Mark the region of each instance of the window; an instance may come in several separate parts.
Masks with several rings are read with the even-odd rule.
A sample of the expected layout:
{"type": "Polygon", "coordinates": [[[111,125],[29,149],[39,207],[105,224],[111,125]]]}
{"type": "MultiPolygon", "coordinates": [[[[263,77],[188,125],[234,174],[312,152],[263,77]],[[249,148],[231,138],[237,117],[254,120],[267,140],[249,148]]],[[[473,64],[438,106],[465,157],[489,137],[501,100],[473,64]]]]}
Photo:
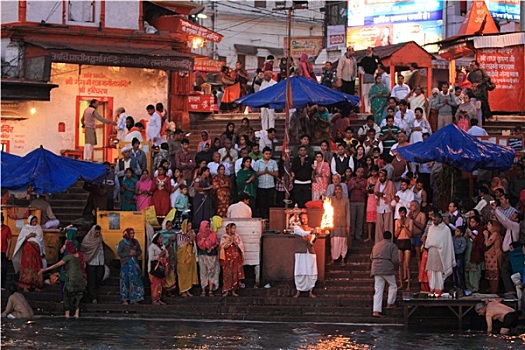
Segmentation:
{"type": "Polygon", "coordinates": [[[95,10],[94,1],[68,1],[68,21],[77,22],[84,22],[93,23],[95,20],[95,10]]]}
{"type": "Polygon", "coordinates": [[[237,57],[237,61],[241,63],[244,68],[246,65],[246,55],[240,54],[238,54],[237,57]]]}
{"type": "Polygon", "coordinates": [[[254,6],[257,8],[265,8],[267,7],[266,2],[267,1],[254,1],[254,6]]]}
{"type": "Polygon", "coordinates": [[[257,67],[259,68],[263,68],[265,60],[265,57],[257,57],[257,67]]]}

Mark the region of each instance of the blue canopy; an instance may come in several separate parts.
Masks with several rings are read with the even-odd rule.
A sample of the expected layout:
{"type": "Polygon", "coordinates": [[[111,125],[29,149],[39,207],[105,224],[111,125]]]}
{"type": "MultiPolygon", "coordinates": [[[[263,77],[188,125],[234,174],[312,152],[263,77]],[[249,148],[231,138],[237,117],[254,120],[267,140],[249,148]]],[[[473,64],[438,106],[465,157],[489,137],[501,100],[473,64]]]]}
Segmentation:
{"type": "MultiPolygon", "coordinates": [[[[293,108],[302,108],[306,107],[308,103],[324,106],[334,105],[340,103],[348,102],[353,106],[359,102],[359,97],[346,94],[332,89],[303,77],[297,76],[290,78],[292,96],[293,108]]],[[[252,107],[267,107],[275,109],[284,109],[286,98],[286,79],[274,85],[256,93],[245,96],[236,100],[236,103],[252,107]]]]}
{"type": "Polygon", "coordinates": [[[16,163],[20,160],[22,159],[22,157],[12,154],[2,151],[1,152],[1,162],[2,168],[5,166],[9,166],[16,163]]]}
{"type": "Polygon", "coordinates": [[[498,170],[504,170],[509,169],[513,162],[515,151],[509,147],[505,147],[482,141],[475,137],[467,133],[456,126],[452,124],[442,128],[422,142],[396,149],[407,161],[421,163],[432,161],[446,163],[464,171],[471,172],[477,169],[498,170]]]}
{"type": "Polygon", "coordinates": [[[107,171],[106,166],[99,164],[77,160],[57,155],[41,147],[32,151],[15,163],[10,165],[5,165],[2,159],[1,170],[2,174],[1,183],[1,187],[13,190],[32,186],[34,192],[38,194],[51,193],[56,193],[64,191],[76,182],[80,177],[87,181],[94,181],[102,177],[107,171]]]}

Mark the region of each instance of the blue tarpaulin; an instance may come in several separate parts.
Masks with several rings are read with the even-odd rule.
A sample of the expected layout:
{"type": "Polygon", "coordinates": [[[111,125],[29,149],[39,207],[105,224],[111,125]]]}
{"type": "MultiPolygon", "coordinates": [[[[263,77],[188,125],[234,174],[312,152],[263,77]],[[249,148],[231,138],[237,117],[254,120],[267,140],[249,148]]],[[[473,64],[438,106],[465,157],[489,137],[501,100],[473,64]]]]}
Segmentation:
{"type": "Polygon", "coordinates": [[[80,177],[87,181],[94,181],[102,177],[107,171],[106,166],[99,164],[77,160],[57,155],[41,147],[29,153],[13,164],[9,165],[4,165],[3,159],[1,166],[2,175],[1,182],[1,187],[13,190],[30,187],[29,186],[33,187],[33,192],[38,194],[51,193],[56,193],[64,191],[73,185],[80,177]]]}
{"type": "Polygon", "coordinates": [[[13,165],[23,158],[22,157],[5,152],[1,151],[1,161],[2,169],[4,166],[8,166],[13,165]]]}
{"type": "MultiPolygon", "coordinates": [[[[309,104],[317,104],[323,106],[328,106],[346,102],[350,103],[353,106],[359,102],[359,97],[346,94],[332,89],[303,77],[298,76],[296,77],[291,77],[290,80],[292,94],[293,108],[303,108],[309,104]]],[[[256,93],[248,95],[236,100],[236,103],[252,107],[265,107],[277,109],[284,109],[286,98],[286,79],[274,85],[256,93]]]]}
{"type": "Polygon", "coordinates": [[[511,148],[485,142],[467,133],[456,126],[452,124],[442,128],[422,142],[417,143],[397,149],[399,153],[408,161],[412,162],[423,163],[433,161],[449,164],[463,171],[471,172],[477,169],[496,170],[504,170],[509,169],[513,162],[515,155],[515,151],[511,148]]]}

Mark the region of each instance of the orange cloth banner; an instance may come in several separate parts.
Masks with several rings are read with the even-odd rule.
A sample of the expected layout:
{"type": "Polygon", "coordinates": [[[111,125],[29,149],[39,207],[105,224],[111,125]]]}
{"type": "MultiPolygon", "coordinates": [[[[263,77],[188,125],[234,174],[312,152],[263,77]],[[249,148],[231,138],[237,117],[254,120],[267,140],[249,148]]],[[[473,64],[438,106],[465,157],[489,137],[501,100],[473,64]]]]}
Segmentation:
{"type": "Polygon", "coordinates": [[[496,89],[489,93],[489,103],[492,111],[517,112],[525,112],[525,106],[525,73],[524,50],[525,46],[514,46],[503,48],[492,48],[478,49],[476,55],[478,61],[482,69],[491,77],[491,81],[496,84],[496,89]]]}

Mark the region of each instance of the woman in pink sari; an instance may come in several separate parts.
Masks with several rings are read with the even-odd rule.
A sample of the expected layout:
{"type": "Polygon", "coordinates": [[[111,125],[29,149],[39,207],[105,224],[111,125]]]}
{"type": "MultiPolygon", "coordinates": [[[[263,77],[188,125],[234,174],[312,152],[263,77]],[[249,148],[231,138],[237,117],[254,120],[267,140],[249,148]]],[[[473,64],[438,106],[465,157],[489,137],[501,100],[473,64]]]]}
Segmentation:
{"type": "Polygon", "coordinates": [[[312,177],[313,175],[312,190],[312,200],[318,200],[323,199],[322,197],[326,196],[327,188],[330,182],[331,175],[329,163],[325,161],[322,152],[317,152],[315,156],[314,164],[312,166],[313,170],[312,177]]]}
{"type": "Polygon", "coordinates": [[[152,181],[149,175],[149,171],[146,169],[142,171],[140,179],[136,184],[136,195],[137,193],[136,202],[136,211],[140,211],[147,208],[151,205],[151,198],[152,194],[151,190],[152,186],[152,181]]]}
{"type": "Polygon", "coordinates": [[[307,54],[303,53],[300,58],[299,73],[299,75],[304,77],[310,80],[317,82],[317,80],[315,76],[312,64],[309,62],[307,54]]]}

